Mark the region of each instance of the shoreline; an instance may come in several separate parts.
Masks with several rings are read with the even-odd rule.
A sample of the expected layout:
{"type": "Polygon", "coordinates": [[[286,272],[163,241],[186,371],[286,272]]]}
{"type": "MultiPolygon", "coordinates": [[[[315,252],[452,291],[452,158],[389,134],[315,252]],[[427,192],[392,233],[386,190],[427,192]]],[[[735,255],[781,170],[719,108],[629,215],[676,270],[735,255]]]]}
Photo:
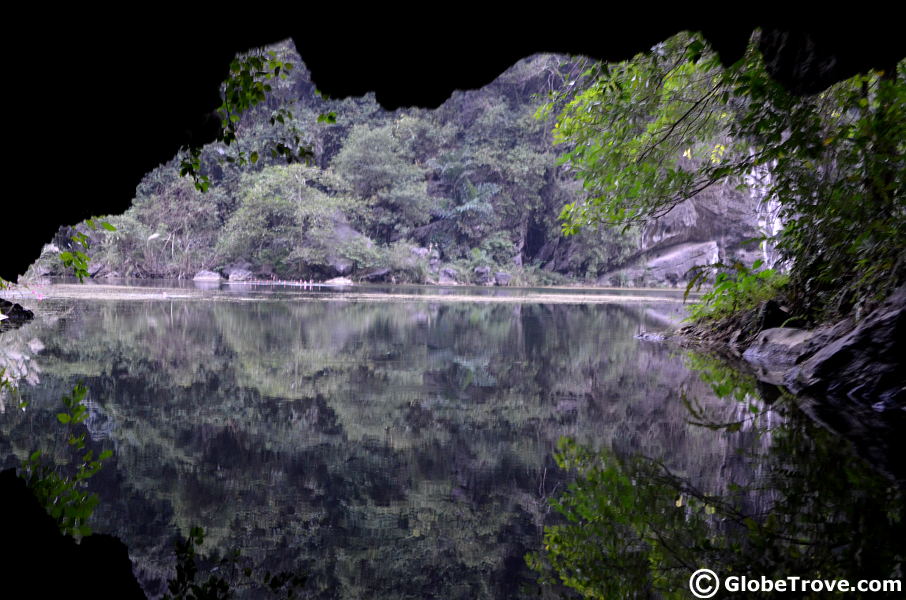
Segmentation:
{"type": "Polygon", "coordinates": [[[674,297],[670,290],[630,288],[595,288],[588,290],[603,293],[569,293],[573,288],[489,288],[458,286],[416,286],[422,290],[437,289],[434,293],[406,293],[415,286],[399,286],[399,291],[394,291],[394,286],[289,285],[278,283],[264,285],[248,284],[243,285],[182,287],[130,286],[107,284],[52,283],[33,285],[23,284],[2,292],[6,298],[31,305],[46,300],[129,300],[139,301],[194,300],[250,302],[273,301],[370,301],[524,303],[574,304],[652,303],[684,304],[679,290],[674,297]],[[488,293],[468,293],[485,289],[488,293]],[[384,287],[380,292],[373,288],[384,287]],[[618,290],[623,293],[606,293],[618,290]]]}

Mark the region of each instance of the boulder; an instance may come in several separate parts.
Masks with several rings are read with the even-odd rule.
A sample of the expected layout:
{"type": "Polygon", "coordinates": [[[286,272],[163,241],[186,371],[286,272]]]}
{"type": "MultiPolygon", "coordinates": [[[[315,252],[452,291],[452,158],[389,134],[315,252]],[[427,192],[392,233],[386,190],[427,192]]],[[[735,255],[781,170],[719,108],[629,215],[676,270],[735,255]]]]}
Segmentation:
{"type": "Polygon", "coordinates": [[[450,267],[446,267],[441,269],[438,281],[439,285],[456,285],[458,282],[458,274],[455,268],[450,267]]]}
{"type": "Polygon", "coordinates": [[[752,343],[742,354],[743,358],[755,368],[759,379],[777,385],[782,385],[786,373],[808,349],[807,342],[815,335],[814,331],[792,328],[785,328],[781,327],[768,329],[760,332],[752,343]]]}
{"type": "Polygon", "coordinates": [[[700,243],[686,243],[668,247],[646,261],[645,265],[647,274],[657,282],[665,282],[675,285],[682,281],[686,281],[686,274],[692,267],[713,264],[719,260],[719,250],[716,241],[708,241],[700,243]]]}
{"type": "Polygon", "coordinates": [[[758,328],[761,331],[769,329],[782,327],[789,320],[791,316],[787,310],[774,300],[769,300],[761,303],[757,316],[758,328]]]}
{"type": "Polygon", "coordinates": [[[90,277],[96,277],[103,272],[107,268],[105,264],[101,262],[93,260],[89,260],[87,271],[90,277]]]}
{"type": "Polygon", "coordinates": [[[245,260],[240,260],[228,265],[221,270],[226,278],[231,281],[246,281],[250,279],[254,276],[253,267],[252,263],[245,260]]]}
{"type": "Polygon", "coordinates": [[[336,277],[323,282],[322,285],[327,286],[349,286],[354,285],[354,282],[350,279],[346,277],[336,277]]]}
{"type": "Polygon", "coordinates": [[[325,262],[327,269],[338,275],[346,275],[351,273],[355,264],[342,249],[358,248],[358,252],[374,246],[373,241],[350,225],[346,217],[340,210],[332,213],[330,226],[323,231],[321,236],[312,247],[322,247],[326,256],[325,262]]]}
{"type": "Polygon", "coordinates": [[[611,286],[630,286],[667,285],[678,286],[687,281],[686,273],[694,266],[707,265],[717,262],[720,256],[720,245],[713,241],[682,243],[665,247],[638,258],[632,264],[601,275],[596,282],[600,285],[611,286]]]}
{"type": "Polygon", "coordinates": [[[901,366],[902,357],[906,355],[906,285],[894,292],[882,305],[867,316],[846,334],[833,338],[809,356],[804,356],[802,362],[787,373],[785,383],[792,391],[814,397],[844,398],[861,405],[870,405],[875,411],[882,412],[895,409],[901,413],[906,407],[906,373],[901,366]]]}
{"type": "Polygon", "coordinates": [[[391,272],[391,268],[379,268],[368,272],[362,275],[361,278],[364,280],[374,282],[379,281],[383,281],[391,272]]]}
{"type": "Polygon", "coordinates": [[[197,272],[193,278],[194,281],[207,281],[209,282],[216,281],[218,282],[222,280],[222,277],[219,273],[208,270],[202,270],[197,272]]]}
{"type": "Polygon", "coordinates": [[[250,270],[242,268],[235,268],[230,270],[228,276],[229,281],[234,282],[242,282],[251,280],[253,278],[253,274],[250,270]]]}
{"type": "Polygon", "coordinates": [[[757,210],[761,199],[748,192],[735,189],[735,185],[720,183],[708,187],[690,199],[680,203],[665,215],[646,224],[641,235],[641,248],[648,252],[667,249],[682,244],[713,241],[719,246],[722,256],[729,258],[746,249],[742,242],[760,235],[757,210]]]}
{"type": "Polygon", "coordinates": [[[495,272],[494,278],[496,285],[501,286],[508,286],[512,279],[512,274],[505,272],[495,272]]]}
{"type": "Polygon", "coordinates": [[[481,285],[493,285],[494,281],[491,275],[491,271],[490,267],[484,266],[480,266],[473,269],[474,277],[474,283],[481,285]]]}
{"type": "Polygon", "coordinates": [[[18,304],[0,299],[0,330],[7,330],[16,328],[33,319],[34,313],[18,304]]]}
{"type": "Polygon", "coordinates": [[[34,313],[17,303],[10,302],[6,300],[0,299],[0,314],[2,314],[11,321],[19,321],[24,322],[33,319],[34,313]]]}
{"type": "Polygon", "coordinates": [[[642,341],[660,343],[666,340],[666,336],[663,332],[655,332],[643,331],[633,336],[637,339],[642,341]]]}

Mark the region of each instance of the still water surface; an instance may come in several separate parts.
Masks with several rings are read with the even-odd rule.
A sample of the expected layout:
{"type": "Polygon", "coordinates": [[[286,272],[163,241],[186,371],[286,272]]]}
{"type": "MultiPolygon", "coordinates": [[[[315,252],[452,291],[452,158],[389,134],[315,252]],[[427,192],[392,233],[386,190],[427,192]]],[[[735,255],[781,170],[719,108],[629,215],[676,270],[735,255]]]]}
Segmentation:
{"type": "MultiPolygon", "coordinates": [[[[178,299],[56,301],[54,315],[3,336],[4,361],[18,360],[25,412],[6,405],[0,417],[0,456],[8,467],[37,447],[63,449],[55,417],[61,396],[80,380],[89,388],[89,431],[93,447],[114,449],[114,456],[90,483],[102,498],[93,523],[96,531],[114,533],[127,543],[140,581],[152,598],[163,593],[174,564],[172,545],[176,533],[200,525],[207,533],[204,549],[235,550],[273,571],[288,569],[308,574],[307,594],[325,598],[515,598],[532,592],[538,585],[523,556],[541,549],[544,526],[559,522],[548,501],[562,493],[574,475],[560,470],[552,459],[559,438],[567,435],[590,447],[662,462],[676,476],[714,496],[749,488],[743,505],[754,514],[765,515],[785,496],[772,478],[776,431],[795,420],[797,431],[815,426],[765,403],[755,390],[729,386],[679,351],[634,336],[664,326],[664,317],[682,311],[676,295],[660,293],[627,302],[588,303],[529,297],[517,302],[441,301],[420,289],[401,297],[357,302],[354,291],[341,300],[274,289],[242,292],[248,302],[230,301],[226,294],[178,299]]],[[[800,475],[859,463],[846,444],[837,441],[827,458],[813,449],[784,458],[783,469],[800,475]]],[[[884,494],[892,493],[883,482],[863,485],[884,494]]],[[[675,496],[663,501],[675,511],[675,496]]]]}

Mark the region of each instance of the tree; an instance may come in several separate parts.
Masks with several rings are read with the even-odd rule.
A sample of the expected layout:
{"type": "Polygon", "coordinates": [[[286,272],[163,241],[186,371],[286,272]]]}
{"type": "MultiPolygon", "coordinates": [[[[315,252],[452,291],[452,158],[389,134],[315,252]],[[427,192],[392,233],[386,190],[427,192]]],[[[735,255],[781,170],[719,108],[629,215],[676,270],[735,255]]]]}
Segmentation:
{"type": "MultiPolygon", "coordinates": [[[[254,50],[246,54],[238,56],[230,63],[230,75],[224,82],[222,88],[222,102],[216,111],[220,119],[220,129],[216,141],[228,146],[237,141],[237,128],[244,114],[264,102],[273,90],[272,82],[287,78],[294,65],[274,50],[254,50]]],[[[268,150],[273,158],[282,156],[289,162],[308,159],[312,155],[311,151],[302,141],[299,131],[291,127],[286,139],[275,141],[268,150]]],[[[180,164],[180,175],[191,177],[199,192],[206,192],[211,184],[210,176],[202,173],[202,147],[189,147],[180,164]]],[[[233,155],[225,156],[224,160],[242,165],[257,162],[260,156],[257,149],[247,153],[240,151],[233,155]]],[[[280,107],[271,118],[271,124],[291,122],[294,116],[288,108],[280,107]]],[[[323,115],[324,120],[335,121],[335,115],[323,115]]]]}
{"type": "Polygon", "coordinates": [[[425,223],[429,217],[429,202],[425,181],[425,168],[416,164],[412,155],[396,136],[392,124],[375,128],[359,125],[354,127],[342,149],[333,161],[333,166],[341,177],[348,181],[356,194],[366,200],[360,219],[365,230],[379,242],[387,244],[405,235],[413,228],[425,223]]]}
{"type": "Polygon", "coordinates": [[[259,265],[270,265],[278,275],[296,277],[311,274],[305,272],[306,266],[325,264],[331,256],[344,251],[336,230],[345,224],[346,201],[329,193],[341,185],[330,173],[302,165],[268,167],[259,173],[246,175],[241,186],[243,191],[239,206],[227,222],[217,242],[217,253],[222,261],[244,260],[259,265]]]}
{"type": "Polygon", "coordinates": [[[779,201],[785,226],[773,241],[791,272],[786,292],[795,308],[809,318],[827,318],[863,308],[886,294],[906,279],[906,237],[904,195],[904,143],[906,139],[906,70],[902,61],[894,71],[868,73],[836,84],[818,96],[793,96],[768,75],[754,37],[741,61],[725,69],[698,35],[682,34],[654,47],[651,52],[618,64],[594,64],[539,111],[542,117],[556,112],[555,141],[568,147],[563,159],[585,186],[585,200],[564,206],[561,216],[567,234],[598,224],[623,226],[645,222],[661,215],[715,183],[726,180],[743,186],[756,169],[767,169],[771,176],[763,197],[779,201]]]}

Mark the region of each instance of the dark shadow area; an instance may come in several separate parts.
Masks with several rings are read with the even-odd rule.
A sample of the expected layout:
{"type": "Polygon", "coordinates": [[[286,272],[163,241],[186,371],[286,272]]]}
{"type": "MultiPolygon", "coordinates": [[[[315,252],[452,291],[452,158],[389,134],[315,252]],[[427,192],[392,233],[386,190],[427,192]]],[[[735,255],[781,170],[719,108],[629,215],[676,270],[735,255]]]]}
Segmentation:
{"type": "Polygon", "coordinates": [[[16,590],[25,597],[42,598],[57,598],[79,596],[79,590],[95,598],[146,598],[133,574],[127,547],[114,536],[99,534],[87,536],[77,545],[72,537],[61,534],[56,523],[38,502],[21,478],[17,477],[14,469],[8,469],[0,473],[0,512],[2,516],[3,546],[0,574],[0,588],[6,593],[16,590]]]}

